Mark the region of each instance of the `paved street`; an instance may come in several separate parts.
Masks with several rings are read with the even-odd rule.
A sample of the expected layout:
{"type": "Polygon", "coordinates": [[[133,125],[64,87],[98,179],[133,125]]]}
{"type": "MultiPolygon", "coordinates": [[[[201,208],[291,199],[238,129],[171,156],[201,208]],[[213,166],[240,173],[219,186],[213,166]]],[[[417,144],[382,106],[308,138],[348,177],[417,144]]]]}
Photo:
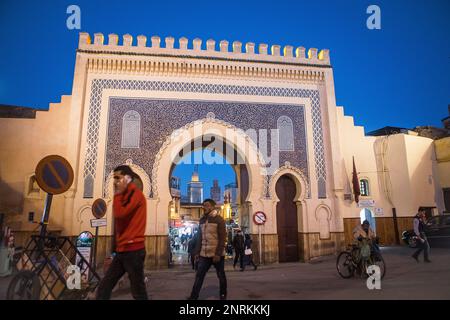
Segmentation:
{"type": "MultiPolygon", "coordinates": [[[[228,294],[229,299],[379,299],[450,299],[450,249],[438,248],[432,249],[431,255],[432,263],[428,264],[415,262],[410,256],[414,250],[406,247],[382,248],[382,253],[387,265],[387,273],[381,284],[381,290],[367,290],[366,281],[357,277],[343,280],[337,273],[335,264],[336,256],[327,256],[308,263],[289,263],[264,266],[255,271],[250,268],[243,273],[233,269],[230,260],[227,266],[228,294]]],[[[173,269],[169,271],[152,272],[150,276],[149,293],[152,299],[183,299],[189,295],[194,279],[194,273],[188,269],[173,269]]],[[[213,267],[205,279],[200,299],[218,299],[218,281],[213,267]]],[[[131,295],[118,292],[114,299],[130,299],[131,295]]]]}
{"type": "MultiPolygon", "coordinates": [[[[288,299],[296,300],[323,299],[391,299],[395,300],[406,299],[450,299],[450,249],[436,248],[431,251],[432,263],[428,264],[415,262],[410,256],[414,250],[406,247],[382,248],[382,253],[387,265],[387,273],[381,284],[381,290],[368,290],[364,279],[359,278],[343,279],[338,275],[335,265],[336,256],[329,256],[317,259],[309,263],[290,263],[261,266],[256,272],[250,268],[244,272],[232,269],[231,261],[227,261],[228,296],[229,300],[252,300],[265,299],[269,300],[288,299]]],[[[184,299],[189,295],[194,279],[194,273],[186,267],[175,267],[177,268],[161,271],[151,271],[148,286],[149,296],[154,300],[175,300],[184,299]]],[[[205,279],[200,299],[213,300],[218,299],[218,280],[212,267],[205,279]]],[[[131,299],[128,288],[125,286],[113,294],[113,299],[131,299]]],[[[8,278],[2,278],[0,282],[0,297],[5,298],[6,287],[9,282],[8,278]]]]}

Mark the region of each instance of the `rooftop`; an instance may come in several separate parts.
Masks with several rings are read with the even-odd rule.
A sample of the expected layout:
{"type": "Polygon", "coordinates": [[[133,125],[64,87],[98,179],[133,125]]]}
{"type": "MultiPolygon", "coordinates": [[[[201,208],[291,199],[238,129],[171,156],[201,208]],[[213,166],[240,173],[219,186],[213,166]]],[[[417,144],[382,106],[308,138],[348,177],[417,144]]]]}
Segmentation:
{"type": "Polygon", "coordinates": [[[330,58],[328,49],[319,50],[316,48],[305,49],[307,48],[300,46],[296,48],[290,45],[281,46],[276,44],[269,47],[268,44],[262,43],[258,45],[252,42],[245,43],[245,45],[238,41],[233,41],[230,48],[230,43],[226,40],[222,40],[217,44],[215,40],[209,39],[204,42],[202,39],[196,38],[191,41],[184,37],[180,38],[176,45],[174,37],[165,37],[163,47],[160,36],[153,36],[150,38],[151,44],[147,46],[147,37],[143,35],[137,36],[137,43],[133,41],[133,36],[129,34],[123,35],[121,44],[119,44],[119,36],[116,34],[109,34],[107,45],[104,41],[104,34],[95,32],[93,42],[89,33],[81,32],[79,36],[78,52],[91,53],[128,55],[145,56],[154,56],[211,59],[216,60],[228,60],[297,65],[304,65],[322,67],[330,67],[330,58]]]}
{"type": "Polygon", "coordinates": [[[33,119],[36,117],[36,113],[37,109],[31,108],[30,107],[16,106],[0,104],[0,118],[20,118],[33,119]]]}

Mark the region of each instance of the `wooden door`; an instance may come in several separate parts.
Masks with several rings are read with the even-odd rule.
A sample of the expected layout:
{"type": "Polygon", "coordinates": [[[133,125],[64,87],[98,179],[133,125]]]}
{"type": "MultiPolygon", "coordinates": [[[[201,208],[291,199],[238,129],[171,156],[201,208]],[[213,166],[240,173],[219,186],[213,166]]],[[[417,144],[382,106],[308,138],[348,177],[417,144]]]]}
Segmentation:
{"type": "Polygon", "coordinates": [[[280,177],[276,184],[276,192],[277,196],[280,200],[277,204],[277,226],[279,255],[279,262],[291,262],[299,260],[298,247],[298,229],[297,208],[294,200],[296,193],[296,186],[294,181],[288,176],[285,175],[280,177]]]}

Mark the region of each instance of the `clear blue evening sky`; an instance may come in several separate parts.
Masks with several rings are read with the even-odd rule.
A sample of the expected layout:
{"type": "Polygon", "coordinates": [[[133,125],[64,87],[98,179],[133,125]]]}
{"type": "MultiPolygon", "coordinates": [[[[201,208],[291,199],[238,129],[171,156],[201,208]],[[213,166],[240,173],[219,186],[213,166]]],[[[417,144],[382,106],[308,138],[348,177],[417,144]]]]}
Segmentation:
{"type": "MultiPolygon", "coordinates": [[[[221,187],[222,199],[223,199],[224,188],[226,184],[236,182],[236,174],[232,168],[223,157],[215,156],[220,164],[209,165],[205,163],[199,165],[198,169],[200,181],[204,182],[204,189],[203,194],[205,199],[210,197],[210,190],[213,184],[213,180],[215,179],[219,180],[219,186],[221,187]]],[[[195,164],[195,159],[207,159],[208,155],[204,158],[203,157],[203,151],[195,151],[190,153],[181,159],[181,163],[175,167],[172,175],[180,178],[181,182],[181,191],[182,195],[187,195],[187,184],[191,179],[195,164]]]]}
{"type": "Polygon", "coordinates": [[[334,72],[337,104],[345,107],[345,114],[355,117],[355,124],[364,126],[367,132],[387,125],[411,128],[420,125],[442,126],[440,120],[448,115],[447,106],[450,102],[450,0],[385,0],[257,1],[177,1],[78,1],[52,0],[36,1],[0,0],[0,104],[19,105],[47,109],[50,102],[59,102],[61,95],[71,94],[75,55],[79,31],[89,32],[92,37],[95,32],[140,35],[152,35],[209,39],[288,45],[329,49],[334,72]],[[370,30],[366,28],[367,6],[375,4],[381,8],[381,30],[370,30]],[[70,30],[66,28],[67,6],[77,4],[81,10],[81,30],[70,30]]]}

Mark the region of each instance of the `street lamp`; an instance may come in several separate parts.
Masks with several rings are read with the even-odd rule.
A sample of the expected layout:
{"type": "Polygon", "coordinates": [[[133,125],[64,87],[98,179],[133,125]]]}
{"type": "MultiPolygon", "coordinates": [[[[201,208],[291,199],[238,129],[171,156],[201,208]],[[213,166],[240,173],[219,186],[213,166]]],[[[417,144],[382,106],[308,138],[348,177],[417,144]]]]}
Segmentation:
{"type": "Polygon", "coordinates": [[[231,218],[231,206],[228,200],[228,198],[226,195],[224,198],[224,205],[222,205],[223,215],[224,213],[224,219],[226,220],[230,220],[231,218]]]}

